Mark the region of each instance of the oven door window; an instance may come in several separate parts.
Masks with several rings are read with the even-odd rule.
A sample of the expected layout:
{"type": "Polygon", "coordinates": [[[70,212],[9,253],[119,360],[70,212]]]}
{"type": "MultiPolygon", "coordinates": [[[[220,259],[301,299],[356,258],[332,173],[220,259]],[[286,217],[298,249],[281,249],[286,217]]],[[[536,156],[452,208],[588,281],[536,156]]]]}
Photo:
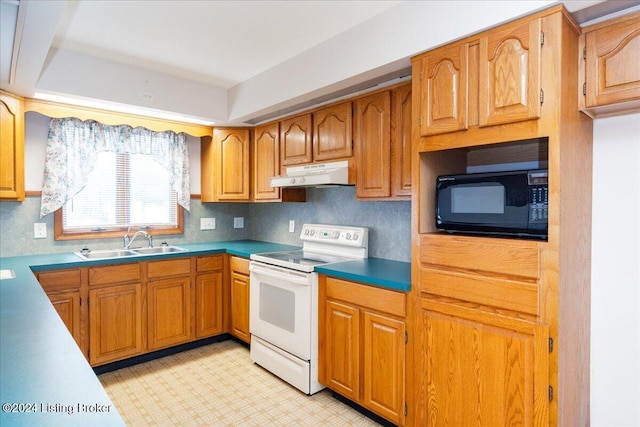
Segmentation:
{"type": "Polygon", "coordinates": [[[259,299],[259,316],[260,320],[291,333],[295,333],[295,294],[293,291],[281,288],[265,283],[261,283],[259,299]]]}

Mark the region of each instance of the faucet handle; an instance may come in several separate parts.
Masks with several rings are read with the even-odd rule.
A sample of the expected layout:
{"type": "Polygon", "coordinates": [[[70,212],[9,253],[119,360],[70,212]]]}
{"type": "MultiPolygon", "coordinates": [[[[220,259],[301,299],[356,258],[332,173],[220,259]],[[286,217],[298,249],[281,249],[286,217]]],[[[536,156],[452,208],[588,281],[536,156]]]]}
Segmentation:
{"type": "Polygon", "coordinates": [[[150,234],[148,234],[148,241],[150,249],[152,246],[153,248],[153,236],[150,234]]]}

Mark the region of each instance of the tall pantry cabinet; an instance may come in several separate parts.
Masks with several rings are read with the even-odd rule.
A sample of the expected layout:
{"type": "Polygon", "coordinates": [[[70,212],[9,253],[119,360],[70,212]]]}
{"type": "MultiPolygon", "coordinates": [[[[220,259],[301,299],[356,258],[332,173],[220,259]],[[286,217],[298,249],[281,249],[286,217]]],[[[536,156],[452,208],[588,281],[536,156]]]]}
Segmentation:
{"type": "Polygon", "coordinates": [[[408,425],[589,425],[589,364],[592,120],[579,112],[575,91],[578,85],[578,48],[580,29],[562,4],[428,52],[413,58],[413,121],[412,289],[409,295],[410,336],[407,361],[408,425]],[[548,167],[548,238],[544,240],[446,234],[437,230],[435,219],[435,184],[438,175],[467,173],[474,170],[526,169],[548,167]]]}

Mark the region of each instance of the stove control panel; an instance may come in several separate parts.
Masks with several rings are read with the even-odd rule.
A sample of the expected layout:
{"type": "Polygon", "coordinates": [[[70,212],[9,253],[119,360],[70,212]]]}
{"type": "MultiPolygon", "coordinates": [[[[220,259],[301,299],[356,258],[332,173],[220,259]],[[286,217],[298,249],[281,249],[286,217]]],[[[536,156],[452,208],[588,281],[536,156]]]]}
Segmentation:
{"type": "Polygon", "coordinates": [[[316,224],[304,224],[302,228],[300,237],[302,241],[313,242],[324,242],[336,245],[358,247],[367,247],[368,243],[368,230],[366,227],[344,226],[316,224]]]}

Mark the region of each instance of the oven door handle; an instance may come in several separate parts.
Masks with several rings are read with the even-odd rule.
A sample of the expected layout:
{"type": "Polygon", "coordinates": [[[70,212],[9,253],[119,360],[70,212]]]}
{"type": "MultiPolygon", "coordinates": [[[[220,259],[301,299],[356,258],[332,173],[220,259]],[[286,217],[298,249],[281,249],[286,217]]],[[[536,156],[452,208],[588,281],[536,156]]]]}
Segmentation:
{"type": "Polygon", "coordinates": [[[252,263],[250,265],[250,272],[268,277],[282,280],[286,280],[287,282],[296,284],[301,285],[309,285],[308,275],[304,273],[300,273],[294,272],[290,270],[282,269],[275,267],[265,267],[256,265],[252,263]]]}

